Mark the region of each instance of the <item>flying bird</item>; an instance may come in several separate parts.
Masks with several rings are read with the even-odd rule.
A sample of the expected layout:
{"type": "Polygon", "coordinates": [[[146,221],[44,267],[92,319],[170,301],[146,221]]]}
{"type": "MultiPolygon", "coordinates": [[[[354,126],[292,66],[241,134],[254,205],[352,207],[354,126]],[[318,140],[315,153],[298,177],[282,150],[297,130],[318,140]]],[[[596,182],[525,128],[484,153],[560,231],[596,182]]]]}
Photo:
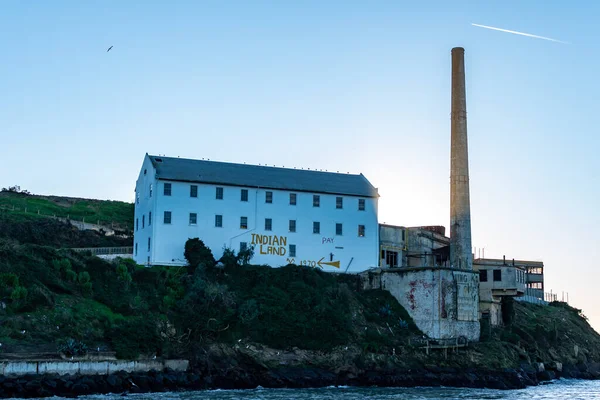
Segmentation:
{"type": "Polygon", "coordinates": [[[114,47],[112,45],[108,48],[107,52],[108,52],[114,47]]]}
{"type": "Polygon", "coordinates": [[[473,26],[502,32],[509,33],[534,38],[541,39],[554,42],[565,44],[569,44],[570,43],[559,40],[547,37],[532,34],[505,29],[489,26],[472,23],[470,24],[473,26]]]}

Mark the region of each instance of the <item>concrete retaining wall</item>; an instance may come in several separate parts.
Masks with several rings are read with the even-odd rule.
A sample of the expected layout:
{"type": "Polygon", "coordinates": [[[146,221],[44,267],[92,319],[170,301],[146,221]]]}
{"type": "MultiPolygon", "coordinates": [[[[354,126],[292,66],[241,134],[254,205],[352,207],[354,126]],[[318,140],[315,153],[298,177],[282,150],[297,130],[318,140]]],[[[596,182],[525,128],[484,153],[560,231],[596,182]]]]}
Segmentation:
{"type": "Polygon", "coordinates": [[[391,270],[380,270],[362,274],[362,285],[364,289],[383,289],[389,291],[408,312],[419,329],[430,338],[439,339],[455,338],[463,336],[472,341],[478,341],[480,332],[478,316],[478,278],[476,272],[444,268],[424,268],[402,268],[391,270]]]}
{"type": "Polygon", "coordinates": [[[147,372],[153,370],[161,370],[168,368],[178,372],[183,372],[187,370],[189,364],[189,360],[171,360],[157,361],[153,360],[139,361],[128,361],[124,360],[106,361],[68,361],[59,360],[55,361],[14,361],[0,362],[0,375],[12,375],[47,374],[56,373],[60,375],[82,374],[83,375],[108,375],[119,371],[134,372],[147,372]]]}

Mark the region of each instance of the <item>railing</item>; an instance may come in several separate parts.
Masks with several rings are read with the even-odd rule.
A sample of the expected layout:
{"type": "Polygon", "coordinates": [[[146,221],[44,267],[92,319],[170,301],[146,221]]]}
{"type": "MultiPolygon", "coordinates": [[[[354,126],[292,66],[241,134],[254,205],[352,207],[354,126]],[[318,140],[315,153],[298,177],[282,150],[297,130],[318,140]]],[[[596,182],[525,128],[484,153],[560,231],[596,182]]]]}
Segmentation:
{"type": "Polygon", "coordinates": [[[79,252],[84,252],[89,251],[93,255],[121,255],[125,254],[129,255],[133,254],[133,247],[100,247],[96,248],[72,248],[72,250],[79,252]]]}
{"type": "Polygon", "coordinates": [[[469,340],[465,337],[461,337],[444,339],[440,339],[420,338],[417,337],[413,338],[409,338],[409,345],[418,347],[424,349],[428,356],[432,350],[443,350],[446,359],[448,354],[448,349],[452,350],[453,352],[457,352],[459,348],[465,348],[469,346],[469,340]]]}

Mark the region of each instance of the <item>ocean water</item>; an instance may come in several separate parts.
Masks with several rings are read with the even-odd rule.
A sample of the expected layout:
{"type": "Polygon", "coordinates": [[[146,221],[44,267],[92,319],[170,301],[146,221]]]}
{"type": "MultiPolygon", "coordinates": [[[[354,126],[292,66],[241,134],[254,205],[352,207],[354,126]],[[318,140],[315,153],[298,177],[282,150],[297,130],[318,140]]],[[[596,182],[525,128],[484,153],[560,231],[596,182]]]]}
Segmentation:
{"type": "MultiPolygon", "coordinates": [[[[297,400],[314,400],[318,399],[335,400],[356,400],[360,399],[379,400],[386,400],[399,399],[406,400],[493,399],[517,400],[522,399],[532,400],[553,399],[585,400],[600,399],[600,381],[560,380],[550,384],[518,390],[505,391],[485,389],[451,388],[351,388],[347,387],[314,389],[265,389],[241,390],[222,390],[137,394],[125,396],[117,395],[100,395],[84,396],[80,399],[93,400],[112,400],[128,398],[139,400],[148,400],[152,399],[163,400],[297,400]]],[[[60,399],[55,396],[52,400],[60,399]]]]}

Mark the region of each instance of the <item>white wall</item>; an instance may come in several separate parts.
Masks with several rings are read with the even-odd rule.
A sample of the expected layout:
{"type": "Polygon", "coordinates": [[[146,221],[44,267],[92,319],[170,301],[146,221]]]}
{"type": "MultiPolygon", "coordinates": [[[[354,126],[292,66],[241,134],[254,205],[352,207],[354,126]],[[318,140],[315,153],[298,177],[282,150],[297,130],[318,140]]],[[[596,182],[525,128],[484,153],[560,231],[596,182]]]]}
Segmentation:
{"type": "MultiPolygon", "coordinates": [[[[153,198],[136,206],[136,217],[153,209],[152,229],[142,230],[140,217],[140,229],[135,232],[135,240],[138,244],[138,255],[134,258],[139,263],[146,263],[146,256],[150,254],[152,264],[165,265],[184,265],[184,243],[190,238],[198,237],[211,249],[216,259],[221,258],[223,245],[239,251],[241,241],[251,245],[254,239],[255,255],[251,263],[278,267],[291,263],[317,266],[319,261],[330,262],[330,253],[333,253],[333,261],[339,261],[339,269],[330,265],[321,264],[325,271],[345,271],[352,259],[348,272],[363,271],[378,264],[379,231],[377,217],[377,198],[365,198],[365,211],[358,211],[358,197],[343,196],[343,209],[336,209],[336,195],[297,192],[297,205],[289,205],[289,192],[269,189],[248,188],[248,202],[241,202],[241,187],[223,186],[224,193],[223,200],[216,199],[216,185],[169,181],[172,186],[171,196],[163,196],[164,180],[154,182],[153,198]],[[172,224],[163,224],[164,211],[172,211],[172,224]],[[191,184],[198,185],[198,198],[189,197],[191,184]],[[216,214],[223,216],[223,228],[214,227],[216,214]],[[248,229],[240,229],[240,219],[243,215],[248,218],[248,229]],[[189,213],[197,213],[197,225],[189,225],[189,213]],[[313,221],[320,222],[321,234],[313,234],[313,221]],[[265,202],[266,191],[273,191],[273,203],[269,204],[265,202]],[[313,194],[320,194],[320,207],[313,207],[313,194]],[[265,218],[272,218],[272,231],[265,231],[265,218]],[[289,232],[289,219],[296,219],[296,232],[289,232]],[[268,236],[273,245],[260,244],[257,235],[264,239],[268,236]],[[358,225],[365,225],[365,237],[358,237],[358,225]],[[289,257],[290,244],[296,245],[296,257],[289,257]],[[343,235],[336,235],[336,223],[342,223],[343,235]],[[147,237],[152,234],[151,252],[147,253],[147,237]],[[281,254],[267,254],[275,249],[281,254]],[[274,236],[281,244],[273,244],[274,236]]],[[[145,178],[141,173],[137,188],[148,188],[150,168],[144,165],[149,170],[145,178]]]]}
{"type": "Polygon", "coordinates": [[[153,240],[153,230],[156,218],[155,207],[155,201],[158,194],[155,176],[156,172],[148,156],[146,156],[136,183],[135,217],[134,222],[134,260],[139,264],[146,264],[148,261],[148,257],[152,258],[151,254],[148,250],[148,238],[151,238],[151,243],[153,240]],[[152,212],[152,225],[149,225],[149,213],[152,212]],[[152,184],[152,195],[149,191],[152,184]],[[137,199],[139,194],[139,204],[137,199]],[[136,252],[136,243],[137,245],[137,255],[136,252]]]}
{"type": "Polygon", "coordinates": [[[56,373],[60,375],[70,375],[74,374],[89,375],[108,375],[119,371],[136,372],[147,372],[152,370],[161,371],[167,367],[179,372],[185,372],[189,364],[189,360],[170,360],[158,361],[152,360],[130,361],[125,360],[103,361],[71,361],[53,360],[51,361],[12,361],[0,362],[0,376],[16,375],[45,374],[56,373]]]}

